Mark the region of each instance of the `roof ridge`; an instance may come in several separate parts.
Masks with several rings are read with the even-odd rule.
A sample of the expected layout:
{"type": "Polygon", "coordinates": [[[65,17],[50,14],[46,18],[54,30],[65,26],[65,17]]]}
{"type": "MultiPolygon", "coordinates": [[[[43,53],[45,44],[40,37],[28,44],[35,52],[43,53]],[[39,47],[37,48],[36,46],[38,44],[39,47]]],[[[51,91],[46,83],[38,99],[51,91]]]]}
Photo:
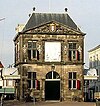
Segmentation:
{"type": "Polygon", "coordinates": [[[67,14],[69,13],[65,13],[57,12],[59,13],[55,12],[34,12],[31,14],[67,14]]]}
{"type": "Polygon", "coordinates": [[[77,30],[77,31],[81,31],[80,30],[77,26],[76,24],[72,19],[67,13],[33,13],[26,24],[23,30],[24,31],[25,31],[31,28],[39,25],[43,23],[46,23],[53,20],[57,22],[61,23],[70,27],[77,30]]]}

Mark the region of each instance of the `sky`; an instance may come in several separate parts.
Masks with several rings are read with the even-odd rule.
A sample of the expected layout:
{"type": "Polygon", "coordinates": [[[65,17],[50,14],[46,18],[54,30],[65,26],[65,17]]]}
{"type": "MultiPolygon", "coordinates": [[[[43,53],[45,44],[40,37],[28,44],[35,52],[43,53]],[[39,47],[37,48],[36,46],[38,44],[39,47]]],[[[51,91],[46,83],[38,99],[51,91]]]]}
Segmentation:
{"type": "Polygon", "coordinates": [[[35,12],[39,13],[43,12],[48,13],[48,12],[53,13],[64,13],[65,8],[68,8],[68,12],[67,12],[73,20],[81,30],[82,32],[86,33],[84,41],[85,41],[84,51],[85,55],[84,60],[86,66],[88,67],[88,51],[93,48],[100,44],[100,0],[0,0],[0,19],[5,18],[4,20],[0,20],[0,60],[4,66],[4,67],[8,67],[8,66],[14,63],[14,44],[13,40],[16,34],[15,29],[16,28],[18,24],[24,24],[28,21],[29,17],[29,13],[30,15],[32,12],[33,7],[37,8],[35,12]]]}

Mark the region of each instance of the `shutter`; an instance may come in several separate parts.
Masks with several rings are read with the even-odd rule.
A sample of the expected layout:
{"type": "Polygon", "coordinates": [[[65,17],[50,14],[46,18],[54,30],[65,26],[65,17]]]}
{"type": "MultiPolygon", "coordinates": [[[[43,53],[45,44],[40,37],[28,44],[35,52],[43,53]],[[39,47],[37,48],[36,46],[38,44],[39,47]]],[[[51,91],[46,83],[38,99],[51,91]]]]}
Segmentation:
{"type": "Polygon", "coordinates": [[[81,85],[80,80],[77,80],[77,89],[80,90],[81,85]]]}
{"type": "Polygon", "coordinates": [[[35,88],[38,90],[40,90],[40,81],[36,80],[35,81],[35,88]]]}
{"type": "Polygon", "coordinates": [[[80,60],[80,54],[78,50],[76,52],[76,58],[79,62],[80,60]]]}

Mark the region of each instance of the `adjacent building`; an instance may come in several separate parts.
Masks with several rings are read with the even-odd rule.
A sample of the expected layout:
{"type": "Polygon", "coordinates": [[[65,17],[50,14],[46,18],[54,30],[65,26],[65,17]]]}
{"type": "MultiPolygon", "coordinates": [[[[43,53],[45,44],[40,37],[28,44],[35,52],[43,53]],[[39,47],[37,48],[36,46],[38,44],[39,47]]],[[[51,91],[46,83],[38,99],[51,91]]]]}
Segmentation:
{"type": "Polygon", "coordinates": [[[17,92],[15,88],[16,88],[16,82],[19,78],[20,80],[20,75],[18,75],[18,71],[17,68],[11,68],[13,67],[9,68],[2,68],[0,75],[0,88],[1,86],[0,91],[0,95],[3,95],[5,97],[3,98],[10,99],[14,99],[15,97],[15,92],[17,92]]]}
{"type": "Polygon", "coordinates": [[[96,69],[98,77],[97,81],[94,83],[96,83],[95,92],[100,92],[100,45],[97,46],[88,51],[89,55],[89,68],[91,68],[94,69],[92,68],[96,69]]]}
{"type": "Polygon", "coordinates": [[[74,98],[78,98],[82,99],[83,97],[83,74],[84,68],[83,70],[84,60],[84,37],[85,33],[82,32],[77,26],[67,13],[33,13],[24,27],[23,30],[17,33],[14,39],[15,49],[15,65],[20,75],[21,79],[17,81],[17,85],[16,88],[18,92],[17,91],[16,95],[19,100],[24,99],[27,92],[28,91],[32,92],[30,93],[31,97],[33,95],[36,99],[41,100],[71,100],[74,98]]]}
{"type": "Polygon", "coordinates": [[[96,88],[97,84],[96,83],[98,78],[97,71],[97,70],[93,68],[91,69],[84,69],[84,101],[95,101],[95,96],[94,95],[96,88]]]}

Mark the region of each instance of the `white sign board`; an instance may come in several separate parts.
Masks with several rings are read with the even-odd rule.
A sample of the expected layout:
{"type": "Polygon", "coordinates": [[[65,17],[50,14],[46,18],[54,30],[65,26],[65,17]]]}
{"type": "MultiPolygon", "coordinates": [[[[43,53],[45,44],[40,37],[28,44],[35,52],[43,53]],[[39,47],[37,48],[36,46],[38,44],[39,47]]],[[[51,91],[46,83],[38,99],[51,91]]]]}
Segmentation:
{"type": "Polygon", "coordinates": [[[59,42],[45,42],[45,62],[60,62],[61,60],[61,43],[59,42]]]}

